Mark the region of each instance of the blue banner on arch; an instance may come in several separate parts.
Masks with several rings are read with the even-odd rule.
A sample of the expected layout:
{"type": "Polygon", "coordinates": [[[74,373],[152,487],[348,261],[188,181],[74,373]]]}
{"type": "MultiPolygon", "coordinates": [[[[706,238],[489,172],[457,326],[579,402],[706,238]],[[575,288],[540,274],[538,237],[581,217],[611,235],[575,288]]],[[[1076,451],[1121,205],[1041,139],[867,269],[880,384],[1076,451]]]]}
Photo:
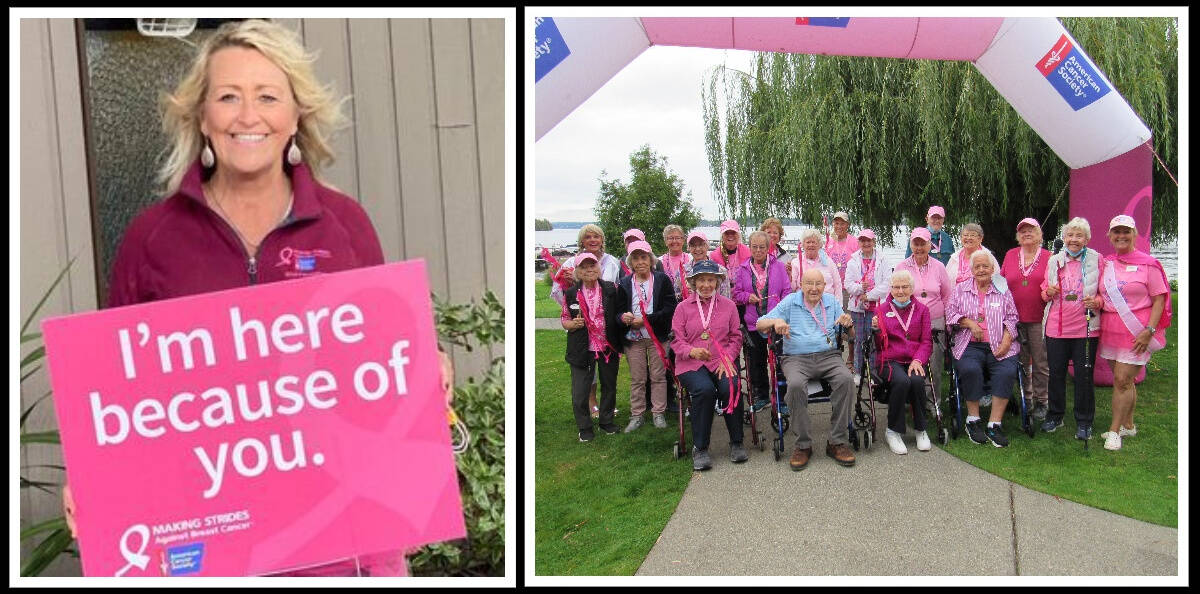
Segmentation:
{"type": "Polygon", "coordinates": [[[535,63],[535,83],[542,78],[572,53],[563,39],[552,18],[546,17],[536,17],[535,22],[535,37],[534,41],[535,63]]]}

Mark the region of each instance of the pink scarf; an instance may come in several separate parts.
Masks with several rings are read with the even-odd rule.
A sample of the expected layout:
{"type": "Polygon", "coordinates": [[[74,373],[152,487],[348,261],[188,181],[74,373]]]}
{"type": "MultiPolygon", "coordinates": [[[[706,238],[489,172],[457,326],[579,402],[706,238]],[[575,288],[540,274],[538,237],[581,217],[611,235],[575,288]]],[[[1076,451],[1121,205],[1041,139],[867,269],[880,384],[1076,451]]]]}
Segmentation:
{"type": "Polygon", "coordinates": [[[589,299],[585,292],[587,287],[581,286],[576,296],[584,297],[577,300],[581,307],[581,313],[585,321],[589,337],[589,349],[595,352],[595,358],[599,359],[602,353],[607,364],[612,354],[608,351],[616,352],[605,336],[606,323],[603,316],[604,312],[602,301],[602,292],[601,285],[597,283],[595,291],[596,297],[593,304],[588,303],[589,299]],[[594,307],[595,311],[590,311],[594,307]]]}

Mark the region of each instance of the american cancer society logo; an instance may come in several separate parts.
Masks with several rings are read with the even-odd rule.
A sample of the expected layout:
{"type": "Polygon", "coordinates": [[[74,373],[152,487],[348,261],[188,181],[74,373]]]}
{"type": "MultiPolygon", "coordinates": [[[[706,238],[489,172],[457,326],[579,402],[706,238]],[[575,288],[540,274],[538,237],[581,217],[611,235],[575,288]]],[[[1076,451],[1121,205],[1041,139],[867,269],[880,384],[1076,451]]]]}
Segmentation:
{"type": "Polygon", "coordinates": [[[170,547],[166,550],[164,562],[167,576],[178,576],[198,573],[202,567],[205,545],[202,541],[174,547],[170,547]]]}
{"type": "Polygon", "coordinates": [[[1051,49],[1034,65],[1052,86],[1063,98],[1073,110],[1077,111],[1093,103],[1106,95],[1111,89],[1096,69],[1079,48],[1075,47],[1069,38],[1064,33],[1057,41],[1051,49]]]}

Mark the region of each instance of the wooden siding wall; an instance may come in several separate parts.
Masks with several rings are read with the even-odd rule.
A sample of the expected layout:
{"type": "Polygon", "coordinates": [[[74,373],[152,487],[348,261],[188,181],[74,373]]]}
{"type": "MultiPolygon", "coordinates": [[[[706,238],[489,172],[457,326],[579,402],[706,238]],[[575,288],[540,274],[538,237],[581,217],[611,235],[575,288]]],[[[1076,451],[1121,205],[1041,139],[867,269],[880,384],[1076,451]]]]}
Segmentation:
{"type": "MultiPolygon", "coordinates": [[[[457,304],[478,298],[489,288],[503,300],[505,251],[508,245],[504,222],[504,120],[505,48],[503,19],[279,19],[284,24],[300,32],[308,49],[318,51],[317,76],[340,94],[352,96],[345,109],[353,125],[335,139],[336,163],[324,174],[333,185],[362,202],[378,232],[387,261],[425,258],[433,292],[457,304]]],[[[20,194],[20,317],[24,320],[61,269],[74,257],[70,272],[39,312],[41,317],[96,310],[98,301],[75,21],[67,19],[22,19],[20,25],[20,117],[21,123],[20,194]]],[[[21,489],[21,528],[62,513],[58,495],[21,489]]],[[[504,354],[502,344],[484,352],[452,349],[458,381],[481,372],[490,358],[504,354]]],[[[21,466],[62,465],[58,446],[22,446],[21,466]]],[[[25,430],[33,432],[56,429],[52,402],[47,398],[28,419],[25,430]]],[[[22,383],[22,411],[50,389],[43,369],[22,383]]],[[[80,575],[79,562],[63,557],[42,575],[80,575]]],[[[63,472],[37,467],[22,473],[34,480],[62,482],[63,472]]]]}

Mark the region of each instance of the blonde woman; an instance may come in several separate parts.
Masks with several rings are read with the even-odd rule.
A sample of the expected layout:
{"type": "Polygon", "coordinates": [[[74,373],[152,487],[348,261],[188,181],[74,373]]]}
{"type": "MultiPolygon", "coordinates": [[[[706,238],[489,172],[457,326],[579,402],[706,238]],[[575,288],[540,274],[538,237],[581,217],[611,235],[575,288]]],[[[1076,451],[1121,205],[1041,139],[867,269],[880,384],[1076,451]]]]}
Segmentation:
{"type": "MultiPolygon", "coordinates": [[[[306,51],[295,31],[258,19],[223,24],[200,48],[191,66],[175,90],[163,98],[163,126],[170,143],[169,154],[159,174],[167,197],[140,213],[126,230],[113,266],[107,306],[121,306],[383,264],[383,251],[369,218],[357,201],[335,190],[320,179],[320,168],[334,159],[328,137],[343,121],[339,101],[316,78],[311,67],[314,57],[306,51]],[[295,253],[303,245],[306,254],[295,253]]],[[[293,572],[287,575],[319,576],[402,575],[406,572],[402,552],[391,551],[293,572]]],[[[74,531],[75,504],[64,490],[68,521],[74,531]]],[[[451,399],[449,359],[443,355],[443,383],[451,399]]]]}

